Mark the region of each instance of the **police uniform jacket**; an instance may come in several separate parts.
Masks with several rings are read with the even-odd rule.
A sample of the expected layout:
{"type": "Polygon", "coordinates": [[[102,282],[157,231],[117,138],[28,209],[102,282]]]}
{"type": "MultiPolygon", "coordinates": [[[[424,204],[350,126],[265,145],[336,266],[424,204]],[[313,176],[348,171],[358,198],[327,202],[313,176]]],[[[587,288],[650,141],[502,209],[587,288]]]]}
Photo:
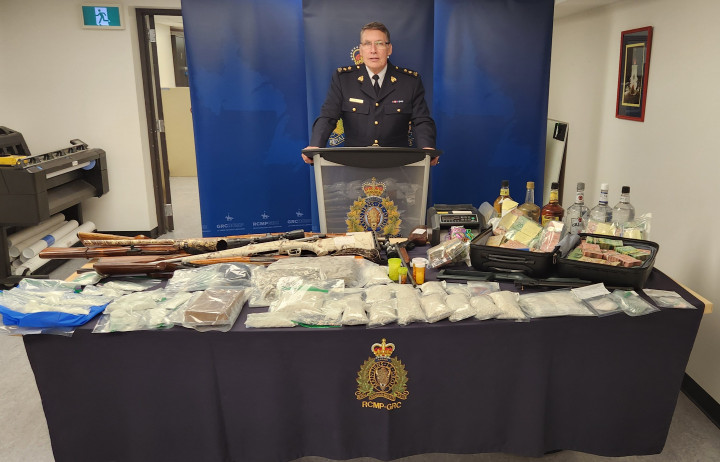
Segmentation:
{"type": "Polygon", "coordinates": [[[343,120],[346,146],[369,146],[374,144],[387,147],[408,147],[408,124],[412,122],[416,147],[435,147],[436,128],[425,100],[425,91],[418,73],[414,71],[395,66],[388,62],[388,68],[378,96],[376,96],[372,81],[364,64],[337,69],[333,74],[330,87],[319,117],[314,121],[310,145],[324,147],[339,118],[343,120]]]}

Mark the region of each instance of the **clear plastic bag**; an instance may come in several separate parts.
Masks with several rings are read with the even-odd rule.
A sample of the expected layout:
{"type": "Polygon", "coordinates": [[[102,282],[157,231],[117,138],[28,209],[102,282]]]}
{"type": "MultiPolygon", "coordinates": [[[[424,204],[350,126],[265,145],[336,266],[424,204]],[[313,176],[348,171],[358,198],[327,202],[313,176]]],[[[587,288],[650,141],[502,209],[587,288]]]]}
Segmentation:
{"type": "Polygon", "coordinates": [[[602,283],[599,283],[572,289],[570,290],[582,300],[589,309],[597,316],[604,316],[621,312],[621,308],[602,283]]]}
{"type": "Polygon", "coordinates": [[[287,258],[278,260],[267,267],[268,272],[279,271],[299,275],[303,272],[316,272],[320,274],[322,279],[342,279],[345,287],[352,288],[362,287],[364,283],[363,274],[366,265],[374,265],[373,263],[362,259],[357,259],[352,256],[320,256],[322,257],[299,258],[287,258]]]}
{"type": "Polygon", "coordinates": [[[427,319],[421,305],[418,290],[409,285],[401,285],[397,287],[396,293],[398,322],[399,325],[406,325],[415,322],[427,322],[427,319]]]}
{"type": "Polygon", "coordinates": [[[47,312],[65,313],[72,315],[85,315],[89,314],[92,308],[98,306],[103,306],[109,303],[111,299],[107,297],[64,291],[52,291],[44,292],[36,290],[26,291],[18,287],[0,293],[0,305],[18,313],[29,314],[47,312]]]}
{"type": "Polygon", "coordinates": [[[74,292],[78,284],[74,282],[68,281],[49,279],[43,279],[23,278],[18,284],[16,288],[17,290],[29,292],[74,292]]]}
{"type": "Polygon", "coordinates": [[[652,305],[642,298],[634,291],[614,290],[612,293],[612,297],[617,301],[623,311],[630,316],[640,316],[650,314],[659,311],[659,309],[652,305]]]}
{"type": "Polygon", "coordinates": [[[439,294],[443,296],[447,295],[445,288],[447,283],[443,280],[444,281],[431,281],[423,283],[420,287],[422,292],[423,296],[434,294],[439,294]]]}
{"type": "Polygon", "coordinates": [[[101,285],[104,289],[119,290],[117,291],[134,292],[147,290],[158,286],[162,281],[158,279],[151,279],[143,277],[138,277],[126,280],[111,280],[101,285]]]}
{"type": "Polygon", "coordinates": [[[286,277],[296,277],[300,278],[307,283],[326,279],[324,275],[317,268],[307,269],[277,269],[270,271],[265,267],[259,267],[253,270],[252,279],[253,288],[249,304],[250,307],[269,306],[277,300],[278,294],[277,287],[280,280],[286,277]]]}
{"type": "Polygon", "coordinates": [[[101,281],[103,277],[95,271],[87,271],[89,272],[79,273],[71,282],[77,286],[90,286],[96,284],[101,281]]]}
{"type": "Polygon", "coordinates": [[[372,304],[380,301],[384,301],[392,299],[394,291],[390,285],[378,285],[369,287],[365,291],[365,303],[372,304]]]}
{"type": "Polygon", "coordinates": [[[384,285],[392,283],[388,275],[387,267],[376,264],[365,260],[361,260],[365,263],[361,265],[362,271],[362,281],[363,283],[362,287],[369,287],[377,285],[384,285]]]}
{"type": "Polygon", "coordinates": [[[229,331],[234,324],[242,309],[244,304],[248,298],[250,292],[249,288],[243,289],[213,289],[206,289],[201,295],[189,302],[187,307],[184,312],[184,319],[183,326],[193,328],[200,331],[213,330],[219,330],[225,332],[229,331]]]}
{"type": "Polygon", "coordinates": [[[333,289],[343,288],[344,282],[339,279],[333,279],[308,283],[299,278],[289,277],[281,279],[278,283],[278,289],[279,293],[278,300],[270,305],[270,311],[284,311],[288,313],[292,313],[303,310],[318,311],[322,308],[329,291],[333,289]]]}
{"type": "Polygon", "coordinates": [[[656,289],[643,289],[643,292],[651,298],[656,306],[663,308],[694,309],[696,309],[696,307],[689,303],[676,292],[656,289]]]}
{"type": "Polygon", "coordinates": [[[132,293],[114,301],[106,308],[105,312],[99,319],[92,333],[126,332],[130,331],[163,329],[173,327],[175,321],[171,319],[176,310],[182,310],[194,295],[188,292],[177,292],[161,289],[150,291],[132,293]]]}
{"type": "Polygon", "coordinates": [[[428,267],[433,268],[437,268],[451,263],[455,261],[463,261],[468,254],[469,242],[466,242],[460,239],[450,239],[428,249],[427,254],[428,262],[428,267]]]}
{"type": "Polygon", "coordinates": [[[506,319],[525,320],[526,317],[519,304],[519,294],[515,292],[505,291],[501,291],[488,294],[492,299],[495,304],[500,310],[500,314],[495,317],[498,319],[506,319]]]}
{"type": "Polygon", "coordinates": [[[369,322],[365,303],[358,296],[350,296],[344,300],[345,305],[342,318],[342,325],[363,325],[369,322]]]}
{"type": "Polygon", "coordinates": [[[447,294],[462,294],[468,297],[472,296],[472,292],[468,285],[464,283],[446,283],[444,289],[447,294]]]}
{"type": "Polygon", "coordinates": [[[498,282],[476,281],[468,281],[467,286],[470,292],[470,297],[478,296],[500,291],[500,286],[498,282]]]}
{"type": "Polygon", "coordinates": [[[284,313],[270,312],[266,312],[262,313],[252,313],[248,314],[245,324],[245,327],[250,328],[281,328],[294,327],[297,325],[289,319],[284,313]]]}
{"type": "Polygon", "coordinates": [[[427,322],[432,323],[439,321],[448,317],[452,314],[452,310],[445,304],[445,300],[446,294],[432,293],[424,296],[421,299],[421,305],[427,319],[427,322]]]}
{"type": "Polygon", "coordinates": [[[594,315],[578,297],[569,290],[564,289],[545,292],[533,293],[522,295],[519,300],[520,306],[527,316],[533,318],[564,316],[590,316],[594,315]]]}
{"type": "Polygon", "coordinates": [[[478,296],[470,297],[470,303],[476,310],[475,319],[482,320],[493,319],[500,315],[502,311],[495,303],[489,295],[482,295],[478,296]]]}
{"type": "Polygon", "coordinates": [[[651,227],[652,215],[651,213],[647,213],[634,220],[621,225],[621,235],[625,238],[645,240],[649,239],[651,227]]]}
{"type": "Polygon", "coordinates": [[[390,300],[379,301],[369,305],[368,312],[368,327],[377,327],[389,324],[398,320],[397,311],[397,302],[395,298],[390,300]]]}
{"type": "Polygon", "coordinates": [[[451,293],[445,297],[445,303],[452,312],[448,319],[452,322],[457,322],[474,316],[477,314],[477,310],[471,305],[469,297],[465,294],[461,293],[451,293]]]}
{"type": "Polygon", "coordinates": [[[190,292],[204,290],[210,288],[227,288],[225,289],[238,288],[243,289],[251,286],[251,278],[252,272],[249,265],[241,263],[220,263],[197,268],[176,270],[166,286],[169,290],[190,292]]]}

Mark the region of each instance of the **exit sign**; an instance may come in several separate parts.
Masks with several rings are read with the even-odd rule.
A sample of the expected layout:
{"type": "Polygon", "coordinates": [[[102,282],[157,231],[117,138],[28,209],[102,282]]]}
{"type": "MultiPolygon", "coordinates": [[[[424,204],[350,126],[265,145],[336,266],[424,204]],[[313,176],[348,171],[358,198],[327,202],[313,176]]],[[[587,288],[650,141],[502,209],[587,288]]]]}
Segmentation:
{"type": "Polygon", "coordinates": [[[121,17],[121,5],[115,5],[99,4],[101,5],[82,5],[82,27],[88,29],[124,29],[125,27],[121,17]]]}

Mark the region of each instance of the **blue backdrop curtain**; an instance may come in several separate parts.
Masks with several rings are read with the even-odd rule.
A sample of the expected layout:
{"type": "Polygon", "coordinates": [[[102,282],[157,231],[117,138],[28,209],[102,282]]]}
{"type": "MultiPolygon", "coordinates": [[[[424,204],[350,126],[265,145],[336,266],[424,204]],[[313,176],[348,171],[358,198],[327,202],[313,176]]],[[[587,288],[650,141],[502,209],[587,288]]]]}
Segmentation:
{"type": "Polygon", "coordinates": [[[392,63],[419,71],[423,79],[430,107],[438,127],[438,148],[445,152],[441,165],[432,169],[432,203],[473,203],[495,200],[501,179],[510,179],[514,199],[523,199],[525,181],[535,181],[539,192],[542,188],[553,5],[553,0],[407,0],[400,2],[369,0],[361,3],[346,0],[182,0],[182,7],[187,47],[203,231],[205,237],[317,227],[312,169],[300,161],[300,150],[308,144],[310,128],[322,105],[333,69],[353,64],[352,54],[359,41],[359,27],[370,21],[384,22],[391,32],[393,45],[392,63]]]}

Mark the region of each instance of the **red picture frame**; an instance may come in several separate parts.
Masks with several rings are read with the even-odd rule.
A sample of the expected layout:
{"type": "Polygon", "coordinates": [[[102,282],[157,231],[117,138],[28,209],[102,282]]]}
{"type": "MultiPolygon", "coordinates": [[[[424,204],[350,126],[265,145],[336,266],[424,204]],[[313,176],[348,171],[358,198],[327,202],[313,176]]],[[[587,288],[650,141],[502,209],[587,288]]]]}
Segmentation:
{"type": "Polygon", "coordinates": [[[617,118],[644,122],[645,108],[647,98],[648,80],[653,26],[639,28],[621,32],[621,40],[616,111],[617,118]]]}

